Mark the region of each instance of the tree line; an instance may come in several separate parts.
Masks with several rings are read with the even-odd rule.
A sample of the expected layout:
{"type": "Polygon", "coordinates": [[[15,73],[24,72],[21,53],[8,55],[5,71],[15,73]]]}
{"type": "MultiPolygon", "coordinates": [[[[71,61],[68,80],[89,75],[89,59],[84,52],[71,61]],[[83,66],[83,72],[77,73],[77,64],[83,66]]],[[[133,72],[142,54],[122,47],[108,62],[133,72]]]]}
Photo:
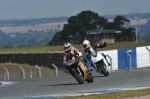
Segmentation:
{"type": "Polygon", "coordinates": [[[47,23],[60,22],[67,22],[65,21],[69,18],[67,17],[54,17],[50,18],[41,18],[27,19],[21,19],[23,20],[16,19],[4,20],[0,20],[0,27],[11,26],[11,27],[20,26],[26,26],[33,25],[34,26],[35,25],[47,23]]]}
{"type": "Polygon", "coordinates": [[[13,33],[8,33],[8,34],[0,30],[0,48],[6,48],[17,47],[38,46],[44,45],[48,45],[48,41],[50,41],[55,33],[61,30],[55,29],[53,30],[49,30],[43,31],[45,30],[38,31],[34,30],[36,31],[29,30],[28,32],[23,33],[19,32],[13,33]]]}
{"type": "Polygon", "coordinates": [[[83,41],[85,33],[85,31],[96,30],[101,29],[105,29],[118,30],[123,32],[119,34],[116,34],[116,38],[122,36],[128,36],[130,38],[134,36],[135,36],[135,28],[126,28],[124,27],[125,23],[130,22],[130,20],[123,16],[119,15],[115,17],[113,22],[109,22],[105,17],[97,15],[99,14],[91,11],[82,11],[82,12],[74,16],[71,16],[67,21],[68,23],[64,25],[63,30],[60,31],[56,33],[55,34],[52,38],[52,39],[49,43],[49,45],[53,45],[53,42],[66,42],[70,40],[69,38],[72,37],[72,40],[74,40],[74,42],[78,42],[81,43],[83,41]]]}

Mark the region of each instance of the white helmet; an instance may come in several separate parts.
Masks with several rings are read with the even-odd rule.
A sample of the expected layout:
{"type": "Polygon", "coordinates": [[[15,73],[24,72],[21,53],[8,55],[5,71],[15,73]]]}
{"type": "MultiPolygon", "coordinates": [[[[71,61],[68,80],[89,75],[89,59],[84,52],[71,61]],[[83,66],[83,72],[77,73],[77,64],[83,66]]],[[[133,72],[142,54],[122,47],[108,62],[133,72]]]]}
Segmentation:
{"type": "Polygon", "coordinates": [[[83,43],[82,43],[84,48],[86,49],[90,47],[91,46],[89,41],[88,40],[84,40],[83,43]]]}
{"type": "Polygon", "coordinates": [[[72,45],[68,42],[64,44],[64,50],[65,52],[69,51],[72,47],[72,45]]]}

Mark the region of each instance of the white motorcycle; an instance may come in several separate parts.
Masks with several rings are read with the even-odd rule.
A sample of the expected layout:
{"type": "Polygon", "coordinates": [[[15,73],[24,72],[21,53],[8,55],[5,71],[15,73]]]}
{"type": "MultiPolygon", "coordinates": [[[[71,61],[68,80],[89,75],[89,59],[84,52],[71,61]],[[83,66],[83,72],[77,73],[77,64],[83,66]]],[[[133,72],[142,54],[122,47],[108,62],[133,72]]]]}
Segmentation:
{"type": "Polygon", "coordinates": [[[110,64],[107,59],[106,57],[107,56],[103,54],[105,53],[98,53],[98,51],[93,49],[91,46],[89,49],[91,53],[90,52],[91,61],[93,65],[96,70],[96,72],[99,72],[100,74],[104,74],[104,76],[108,76],[109,74],[109,68],[110,64]]]}

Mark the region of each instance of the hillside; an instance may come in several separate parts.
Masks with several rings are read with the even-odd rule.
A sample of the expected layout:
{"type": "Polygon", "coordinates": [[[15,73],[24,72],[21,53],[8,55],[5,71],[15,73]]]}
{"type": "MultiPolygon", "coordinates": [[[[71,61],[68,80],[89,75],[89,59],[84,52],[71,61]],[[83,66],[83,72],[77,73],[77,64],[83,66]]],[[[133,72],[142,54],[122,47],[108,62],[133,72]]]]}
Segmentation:
{"type": "MultiPolygon", "coordinates": [[[[1,30],[6,33],[17,32],[22,32],[23,33],[28,31],[29,30],[34,30],[32,31],[37,30],[37,31],[51,29],[55,29],[59,28],[61,31],[65,23],[66,24],[68,23],[66,22],[55,22],[57,23],[52,23],[40,24],[36,25],[32,26],[34,25],[27,26],[23,26],[9,27],[0,27],[0,31],[1,30]]],[[[138,25],[146,24],[146,22],[150,19],[139,19],[139,21],[138,21],[131,19],[129,20],[131,21],[129,25],[133,25],[140,24],[138,25]]],[[[113,19],[109,19],[110,22],[114,20],[113,19]]]]}
{"type": "Polygon", "coordinates": [[[45,30],[50,29],[48,30],[59,28],[60,30],[64,27],[62,26],[68,22],[55,22],[57,23],[52,23],[40,24],[36,25],[32,26],[34,25],[27,26],[23,26],[9,27],[0,27],[1,30],[6,33],[16,32],[20,32],[25,33],[23,32],[28,32],[28,30],[34,30],[32,31],[37,30],[38,31],[45,30]]]}

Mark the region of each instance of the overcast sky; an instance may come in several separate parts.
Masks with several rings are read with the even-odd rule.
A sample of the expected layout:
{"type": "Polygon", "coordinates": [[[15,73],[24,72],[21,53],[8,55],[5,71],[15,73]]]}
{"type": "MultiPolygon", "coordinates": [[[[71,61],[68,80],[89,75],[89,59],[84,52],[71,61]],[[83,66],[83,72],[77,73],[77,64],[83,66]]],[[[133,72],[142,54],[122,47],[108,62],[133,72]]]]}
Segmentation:
{"type": "Polygon", "coordinates": [[[11,19],[23,19],[36,18],[55,17],[68,17],[76,15],[83,11],[90,10],[100,15],[104,15],[127,14],[134,12],[137,13],[135,12],[143,13],[150,12],[150,0],[0,0],[0,20],[11,19]]]}

